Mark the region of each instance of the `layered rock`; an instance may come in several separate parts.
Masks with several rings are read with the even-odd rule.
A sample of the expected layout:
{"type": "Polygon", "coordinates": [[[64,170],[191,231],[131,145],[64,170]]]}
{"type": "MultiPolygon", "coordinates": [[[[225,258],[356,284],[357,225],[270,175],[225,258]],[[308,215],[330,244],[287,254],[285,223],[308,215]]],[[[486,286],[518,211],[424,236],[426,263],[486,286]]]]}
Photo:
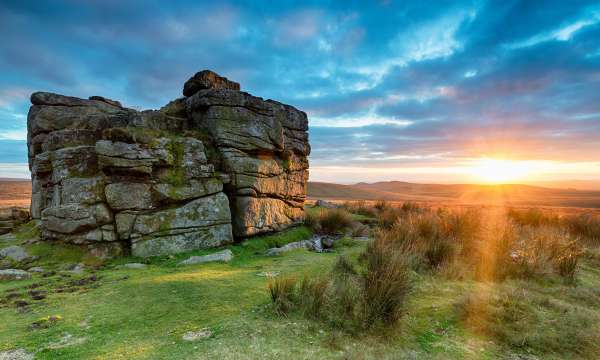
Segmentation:
{"type": "Polygon", "coordinates": [[[138,111],[122,107],[119,102],[95,96],[87,100],[48,93],[34,93],[28,119],[29,162],[32,175],[32,218],[41,219],[42,238],[81,244],[98,256],[112,256],[131,251],[132,255],[149,256],[217,246],[233,241],[233,236],[242,237],[283,229],[302,220],[308,173],[308,123],[306,114],[290,106],[239,91],[239,85],[209,71],[201,71],[185,83],[183,98],[172,101],[160,110],[138,111]]]}

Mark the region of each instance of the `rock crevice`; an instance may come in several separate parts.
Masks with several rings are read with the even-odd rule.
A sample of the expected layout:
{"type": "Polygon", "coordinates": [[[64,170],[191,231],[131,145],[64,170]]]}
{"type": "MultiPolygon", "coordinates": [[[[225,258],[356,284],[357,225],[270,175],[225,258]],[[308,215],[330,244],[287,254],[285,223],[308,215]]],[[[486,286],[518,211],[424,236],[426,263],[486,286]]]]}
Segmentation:
{"type": "Polygon", "coordinates": [[[159,110],[138,111],[124,107],[117,101],[95,96],[85,99],[42,92],[32,93],[28,122],[28,148],[32,182],[31,217],[41,220],[41,236],[46,240],[58,240],[85,246],[94,254],[100,256],[116,256],[127,253],[139,256],[151,256],[218,246],[232,242],[235,238],[281,230],[303,220],[308,176],[308,120],[306,114],[291,106],[253,96],[240,90],[239,84],[206,70],[194,75],[184,86],[184,97],[172,101],[159,110]]]}

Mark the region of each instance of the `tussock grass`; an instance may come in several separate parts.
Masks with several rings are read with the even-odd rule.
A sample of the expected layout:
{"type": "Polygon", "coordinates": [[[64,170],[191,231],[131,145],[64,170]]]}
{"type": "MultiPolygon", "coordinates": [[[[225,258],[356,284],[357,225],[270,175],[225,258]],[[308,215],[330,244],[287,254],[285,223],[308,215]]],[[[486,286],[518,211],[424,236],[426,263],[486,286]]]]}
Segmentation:
{"type": "Polygon", "coordinates": [[[360,258],[362,264],[355,266],[346,257],[340,256],[329,275],[312,279],[306,277],[298,284],[287,279],[274,280],[269,286],[269,290],[276,314],[287,314],[293,307],[309,318],[319,319],[336,329],[351,333],[356,333],[395,326],[402,317],[405,304],[411,289],[409,254],[394,248],[384,241],[370,242],[360,258]]]}
{"type": "Polygon", "coordinates": [[[316,233],[330,235],[340,234],[350,228],[354,223],[350,214],[348,211],[342,208],[334,208],[332,209],[319,209],[315,212],[307,212],[305,220],[305,225],[312,229],[316,233]]]}

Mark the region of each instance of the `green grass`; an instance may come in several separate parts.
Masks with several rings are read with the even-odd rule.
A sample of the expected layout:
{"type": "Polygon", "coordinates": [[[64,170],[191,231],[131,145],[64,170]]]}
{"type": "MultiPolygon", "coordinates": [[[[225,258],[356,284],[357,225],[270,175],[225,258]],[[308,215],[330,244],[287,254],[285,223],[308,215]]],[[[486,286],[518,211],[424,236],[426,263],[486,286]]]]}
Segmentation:
{"type": "MultiPolygon", "coordinates": [[[[85,285],[75,292],[56,292],[56,288],[90,273],[65,279],[57,275],[45,278],[35,274],[32,280],[0,283],[0,297],[4,298],[8,291],[26,294],[28,285],[35,283],[50,291],[47,299],[34,303],[26,313],[18,313],[12,304],[0,305],[0,350],[23,348],[35,353],[38,359],[186,359],[190,358],[249,359],[310,358],[335,359],[398,359],[409,358],[444,359],[496,359],[515,354],[535,355],[544,359],[574,358],[593,359],[598,350],[600,327],[600,270],[595,262],[585,258],[574,286],[558,281],[538,281],[508,280],[502,283],[449,280],[433,273],[414,273],[415,288],[408,300],[406,312],[397,327],[382,334],[372,333],[354,336],[335,331],[322,322],[307,319],[297,314],[280,317],[274,313],[267,290],[268,278],[258,275],[264,272],[279,272],[280,276],[313,277],[330,271],[341,253],[356,261],[365,246],[364,242],[350,241],[335,248],[337,253],[316,253],[298,249],[274,258],[262,255],[267,248],[310,237],[308,228],[298,227],[279,234],[260,237],[229,247],[237,257],[228,264],[216,263],[179,267],[175,263],[192,254],[202,254],[217,251],[213,250],[143,260],[132,258],[109,262],[96,272],[99,286],[85,285]],[[482,331],[473,325],[461,310],[468,296],[485,294],[480,308],[490,316],[478,318],[485,327],[482,331]],[[184,332],[209,327],[214,334],[209,338],[187,343],[181,339],[184,332]],[[57,342],[66,334],[86,339],[83,343],[57,349],[48,348],[51,343],[57,342]],[[30,324],[50,315],[59,315],[63,318],[46,329],[30,330],[30,324]],[[132,261],[145,261],[149,265],[143,270],[116,269],[113,265],[132,261]],[[497,308],[507,308],[514,317],[506,316],[497,308]],[[526,296],[505,296],[520,293],[526,296]]],[[[64,261],[77,262],[82,254],[64,248],[63,254],[46,263],[50,269],[64,261]]],[[[40,254],[47,254],[50,249],[37,245],[40,254]]]]}

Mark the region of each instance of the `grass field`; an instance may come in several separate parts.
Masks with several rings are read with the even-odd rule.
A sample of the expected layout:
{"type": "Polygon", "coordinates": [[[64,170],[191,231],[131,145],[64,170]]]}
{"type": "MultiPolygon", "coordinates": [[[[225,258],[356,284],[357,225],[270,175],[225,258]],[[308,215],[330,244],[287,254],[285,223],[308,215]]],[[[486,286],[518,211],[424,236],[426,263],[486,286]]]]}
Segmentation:
{"type": "MultiPolygon", "coordinates": [[[[129,258],[102,262],[86,257],[75,248],[41,245],[27,245],[30,253],[41,256],[37,264],[55,272],[46,277],[36,274],[32,280],[0,283],[0,351],[21,348],[41,359],[268,359],[295,358],[354,359],[498,359],[594,359],[600,351],[600,257],[596,247],[590,247],[580,261],[574,282],[568,282],[554,275],[484,281],[454,272],[417,268],[410,271],[412,290],[402,311],[399,323],[394,326],[352,333],[337,328],[326,321],[308,317],[298,310],[282,316],[274,311],[267,289],[270,279],[264,274],[278,274],[277,278],[328,277],[339,256],[344,255],[359,269],[366,242],[346,239],[331,253],[318,253],[305,250],[295,250],[273,258],[263,254],[267,248],[311,237],[312,231],[306,227],[298,227],[277,235],[251,239],[230,247],[236,256],[232,262],[177,267],[177,262],[192,254],[203,254],[209,251],[154,258],[149,260],[129,258]],[[186,332],[208,329],[210,336],[196,341],[186,341],[181,338],[186,332]],[[75,274],[64,271],[66,264],[87,263],[84,274],[75,274]],[[135,261],[147,262],[146,269],[119,269],[117,265],[135,261]],[[47,298],[37,301],[31,299],[30,290],[46,290],[47,298]],[[26,301],[29,305],[21,308],[17,301],[26,301]]],[[[351,221],[373,222],[378,216],[353,214],[351,221]]],[[[14,242],[19,242],[31,236],[31,227],[23,227],[14,242]]]]}

